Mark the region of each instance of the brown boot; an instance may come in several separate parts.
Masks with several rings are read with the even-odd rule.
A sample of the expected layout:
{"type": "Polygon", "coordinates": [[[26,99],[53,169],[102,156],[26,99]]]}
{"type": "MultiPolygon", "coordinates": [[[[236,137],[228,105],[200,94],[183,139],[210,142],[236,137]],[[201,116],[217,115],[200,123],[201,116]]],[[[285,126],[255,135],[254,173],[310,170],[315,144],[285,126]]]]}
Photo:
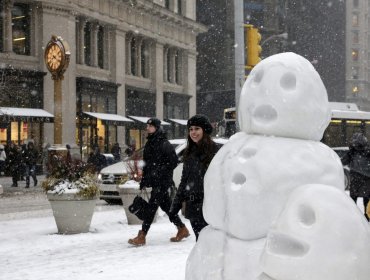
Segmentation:
{"type": "Polygon", "coordinates": [[[178,227],[178,231],[176,237],[171,237],[170,240],[172,242],[179,242],[183,239],[189,236],[190,235],[188,230],[185,225],[182,227],[178,227]]]}
{"type": "Polygon", "coordinates": [[[130,239],[129,238],[128,243],[135,246],[141,246],[145,245],[146,241],[145,236],[146,238],[146,233],[144,231],[140,230],[139,229],[138,236],[132,239],[130,239]]]}

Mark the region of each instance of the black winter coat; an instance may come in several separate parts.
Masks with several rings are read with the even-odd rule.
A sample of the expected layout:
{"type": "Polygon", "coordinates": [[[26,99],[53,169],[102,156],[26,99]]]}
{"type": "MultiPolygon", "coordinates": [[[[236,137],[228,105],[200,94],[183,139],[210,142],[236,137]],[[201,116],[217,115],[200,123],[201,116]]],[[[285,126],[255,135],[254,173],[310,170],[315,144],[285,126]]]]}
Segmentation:
{"type": "Polygon", "coordinates": [[[24,156],[24,163],[29,166],[33,166],[36,165],[37,161],[39,155],[36,149],[29,148],[27,149],[26,149],[23,156],[24,156]]]}
{"type": "Polygon", "coordinates": [[[176,167],[178,163],[178,159],[174,148],[167,139],[161,129],[159,129],[154,133],[147,137],[148,140],[144,148],[143,158],[144,162],[143,175],[140,184],[140,188],[146,187],[167,189],[173,185],[173,171],[176,167]]]}
{"type": "MultiPolygon", "coordinates": [[[[191,153],[189,157],[184,160],[184,164],[182,174],[181,181],[175,197],[171,207],[171,213],[176,213],[180,210],[182,206],[182,202],[186,202],[185,213],[185,217],[191,220],[195,220],[203,217],[202,206],[203,206],[204,190],[204,177],[206,172],[208,168],[203,162],[205,155],[201,154],[198,149],[194,149],[191,153]]],[[[213,157],[216,154],[220,147],[221,146],[215,145],[213,153],[213,157]]]]}
{"type": "Polygon", "coordinates": [[[359,146],[355,147],[351,146],[349,150],[341,159],[343,165],[348,165],[350,169],[350,192],[351,196],[362,197],[370,197],[370,151],[367,147],[359,146]]]}

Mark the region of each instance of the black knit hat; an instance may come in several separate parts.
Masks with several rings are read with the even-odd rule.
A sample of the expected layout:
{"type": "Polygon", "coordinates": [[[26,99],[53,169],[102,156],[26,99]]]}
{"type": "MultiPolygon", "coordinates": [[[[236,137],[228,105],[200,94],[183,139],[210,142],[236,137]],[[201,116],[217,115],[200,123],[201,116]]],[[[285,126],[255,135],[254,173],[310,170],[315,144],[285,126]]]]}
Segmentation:
{"type": "Polygon", "coordinates": [[[147,124],[154,126],[157,129],[159,129],[161,124],[161,121],[159,119],[152,117],[154,118],[149,118],[147,122],[147,124]]]}
{"type": "Polygon", "coordinates": [[[188,120],[187,125],[187,126],[189,130],[190,126],[196,126],[201,127],[206,134],[211,134],[213,129],[211,124],[209,120],[205,115],[198,114],[196,115],[195,115],[188,120]]]}

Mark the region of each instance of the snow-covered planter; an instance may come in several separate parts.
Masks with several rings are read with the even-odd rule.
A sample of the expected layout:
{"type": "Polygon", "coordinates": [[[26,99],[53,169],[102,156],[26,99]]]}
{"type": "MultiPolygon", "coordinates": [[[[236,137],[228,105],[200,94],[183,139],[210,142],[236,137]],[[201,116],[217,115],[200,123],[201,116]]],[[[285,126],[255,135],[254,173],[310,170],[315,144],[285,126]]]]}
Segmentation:
{"type": "Polygon", "coordinates": [[[89,171],[89,166],[85,163],[78,160],[68,161],[62,157],[56,156],[50,176],[42,184],[52,208],[59,234],[71,234],[88,232],[96,203],[96,201],[99,196],[98,180],[95,174],[89,171]]]}
{"type": "MultiPolygon", "coordinates": [[[[132,203],[135,197],[141,193],[141,191],[139,187],[139,182],[138,182],[134,180],[130,180],[125,183],[117,186],[117,191],[118,191],[123,203],[123,207],[127,218],[127,221],[129,225],[136,224],[142,224],[143,221],[139,219],[133,214],[129,211],[129,207],[132,203]]],[[[151,188],[146,188],[146,192],[150,198],[151,188]]],[[[153,222],[155,222],[157,217],[157,213],[154,218],[153,222]]]]}

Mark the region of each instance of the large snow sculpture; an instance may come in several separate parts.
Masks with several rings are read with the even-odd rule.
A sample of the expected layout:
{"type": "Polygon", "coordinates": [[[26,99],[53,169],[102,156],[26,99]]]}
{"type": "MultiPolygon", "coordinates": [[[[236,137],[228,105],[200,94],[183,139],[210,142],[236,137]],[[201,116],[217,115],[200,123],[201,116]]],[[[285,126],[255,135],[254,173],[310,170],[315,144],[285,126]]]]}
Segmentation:
{"type": "MultiPolygon", "coordinates": [[[[232,137],[226,145],[220,150],[211,163],[205,177],[205,196],[203,209],[205,218],[209,225],[201,234],[197,243],[189,256],[186,271],[186,280],[210,279],[235,280],[241,279],[254,280],[262,273],[259,261],[267,235],[273,221],[277,219],[292,192],[300,186],[310,184],[321,184],[321,188],[336,187],[344,195],[344,181],[342,165],[337,155],[327,146],[319,142],[330,120],[330,112],[326,90],[318,74],[310,63],[302,57],[293,53],[282,53],[263,60],[252,70],[242,89],[238,111],[239,123],[242,131],[232,137]]],[[[269,279],[266,273],[259,278],[269,279]]]]}
{"type": "Polygon", "coordinates": [[[273,279],[296,280],[330,280],[369,279],[370,247],[370,226],[350,197],[337,189],[320,185],[306,185],[298,188],[291,194],[283,211],[273,224],[268,234],[265,249],[262,255],[262,269],[265,275],[273,279]]]}

